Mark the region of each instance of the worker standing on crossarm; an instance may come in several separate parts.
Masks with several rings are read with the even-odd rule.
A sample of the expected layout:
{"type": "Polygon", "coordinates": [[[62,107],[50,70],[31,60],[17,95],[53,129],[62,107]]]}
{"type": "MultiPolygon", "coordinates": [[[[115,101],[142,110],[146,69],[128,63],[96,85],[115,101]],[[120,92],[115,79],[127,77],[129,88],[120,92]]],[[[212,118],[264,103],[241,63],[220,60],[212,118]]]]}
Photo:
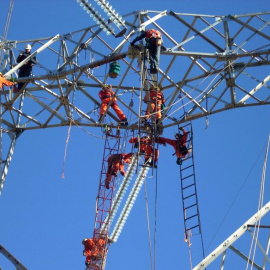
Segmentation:
{"type": "Polygon", "coordinates": [[[117,175],[120,169],[121,176],[125,176],[124,164],[127,163],[128,165],[131,161],[131,160],[133,153],[124,154],[124,153],[122,154],[115,154],[111,155],[108,159],[108,169],[106,174],[105,185],[106,188],[109,189],[109,185],[111,181],[112,176],[117,176],[117,175]]]}
{"type": "Polygon", "coordinates": [[[162,36],[160,32],[154,29],[149,29],[151,30],[144,30],[140,32],[142,33],[131,42],[131,46],[134,46],[136,42],[145,38],[146,46],[146,47],[149,51],[150,71],[151,74],[155,74],[158,72],[160,56],[161,46],[163,42],[162,41],[162,36]]]}
{"type": "MultiPolygon", "coordinates": [[[[165,101],[163,93],[162,93],[158,87],[152,87],[149,92],[149,96],[150,100],[147,100],[147,96],[144,97],[144,102],[146,103],[150,103],[152,110],[155,114],[156,116],[156,120],[157,124],[160,118],[161,120],[162,114],[162,106],[165,106],[165,101]]],[[[147,105],[146,115],[146,119],[149,119],[149,108],[147,105]]]]}
{"type": "MultiPolygon", "coordinates": [[[[28,77],[32,75],[32,68],[36,63],[36,58],[34,55],[34,57],[22,65],[19,69],[18,77],[28,77]]],[[[30,54],[31,56],[31,45],[29,44],[28,43],[25,47],[25,52],[21,52],[17,58],[17,63],[19,63],[26,59],[30,54]]],[[[18,83],[18,87],[19,91],[23,86],[24,84],[23,82],[19,82],[21,83],[18,83]]]]}
{"type": "Polygon", "coordinates": [[[100,122],[102,117],[107,109],[110,102],[110,105],[113,109],[117,115],[120,120],[120,124],[123,126],[127,126],[128,124],[126,116],[124,114],[117,104],[117,102],[116,104],[117,99],[115,96],[114,92],[111,85],[104,85],[99,93],[99,98],[100,98],[102,102],[100,110],[100,115],[99,122],[100,122]]]}
{"type": "Polygon", "coordinates": [[[1,72],[0,73],[0,89],[4,88],[3,87],[3,85],[10,86],[12,86],[16,84],[15,82],[12,82],[5,78],[1,72]]]}
{"type": "Polygon", "coordinates": [[[129,142],[134,144],[135,146],[133,147],[138,148],[139,146],[139,154],[145,156],[145,160],[144,164],[146,165],[152,166],[155,168],[157,168],[157,163],[156,165],[159,155],[159,150],[155,148],[153,150],[152,144],[153,146],[153,139],[148,135],[143,137],[142,136],[139,140],[137,137],[130,138],[129,142]]]}
{"type": "Polygon", "coordinates": [[[161,144],[166,145],[166,143],[174,147],[176,156],[177,156],[177,163],[178,165],[182,164],[182,159],[186,157],[188,153],[192,150],[188,150],[186,146],[187,139],[188,135],[188,131],[187,133],[184,128],[181,127],[180,129],[182,132],[182,134],[179,133],[175,134],[175,140],[167,139],[169,138],[160,137],[156,138],[156,141],[161,144]]]}

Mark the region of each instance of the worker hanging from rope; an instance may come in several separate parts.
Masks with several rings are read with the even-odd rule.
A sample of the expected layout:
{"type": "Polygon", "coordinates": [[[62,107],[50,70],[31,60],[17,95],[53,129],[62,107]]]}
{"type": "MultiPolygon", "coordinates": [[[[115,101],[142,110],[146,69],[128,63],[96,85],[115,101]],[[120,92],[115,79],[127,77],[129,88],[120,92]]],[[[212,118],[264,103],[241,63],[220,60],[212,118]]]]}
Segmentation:
{"type": "Polygon", "coordinates": [[[167,138],[161,137],[157,137],[156,140],[157,142],[166,146],[166,143],[174,147],[175,151],[174,155],[176,154],[177,159],[176,163],[179,165],[183,164],[182,163],[182,159],[184,158],[190,153],[191,149],[188,150],[186,146],[186,145],[188,134],[183,127],[181,127],[178,129],[182,131],[182,134],[180,133],[175,134],[175,140],[172,140],[167,138]]]}
{"type": "Polygon", "coordinates": [[[102,238],[102,237],[97,239],[95,238],[85,238],[82,242],[82,243],[84,246],[83,255],[87,257],[86,258],[85,265],[90,267],[93,260],[98,260],[102,259],[103,254],[103,250],[106,243],[105,239],[102,238]]]}
{"type": "Polygon", "coordinates": [[[100,114],[99,123],[108,107],[108,106],[110,102],[110,105],[113,109],[117,115],[120,120],[120,125],[125,126],[129,125],[126,117],[122,111],[116,103],[117,99],[115,96],[114,92],[111,85],[104,85],[99,93],[99,98],[100,98],[102,102],[100,110],[100,114]]]}
{"type": "Polygon", "coordinates": [[[155,148],[153,148],[153,143],[154,145],[153,139],[148,135],[139,139],[136,137],[131,138],[129,141],[130,143],[134,143],[134,148],[139,148],[139,154],[141,155],[145,155],[145,158],[144,165],[148,165],[152,167],[157,168],[157,163],[156,165],[159,155],[159,150],[155,148]]]}
{"type": "MultiPolygon", "coordinates": [[[[150,103],[152,110],[155,114],[156,118],[156,124],[160,124],[160,120],[162,117],[162,110],[164,109],[165,105],[165,101],[163,93],[162,93],[158,87],[154,86],[154,87],[152,86],[149,93],[150,100],[147,100],[147,96],[144,97],[144,102],[146,103],[150,103]]],[[[150,115],[149,111],[149,107],[147,106],[146,114],[146,119],[149,119],[150,115]]]]}
{"type": "Polygon", "coordinates": [[[119,169],[122,176],[125,176],[124,163],[130,164],[133,153],[124,154],[124,153],[122,154],[115,154],[111,155],[108,159],[108,168],[105,181],[105,186],[108,190],[110,188],[110,184],[112,176],[117,176],[119,169]]]}
{"type": "Polygon", "coordinates": [[[163,42],[162,40],[162,36],[160,32],[154,29],[149,29],[151,30],[145,30],[141,31],[141,34],[133,40],[129,45],[134,46],[136,42],[145,38],[146,46],[146,47],[149,51],[150,72],[151,74],[155,74],[158,72],[160,56],[161,47],[163,42]]]}
{"type": "Polygon", "coordinates": [[[4,88],[3,87],[3,85],[10,86],[12,86],[16,84],[16,82],[13,82],[5,78],[1,72],[0,73],[0,89],[4,88]]]}

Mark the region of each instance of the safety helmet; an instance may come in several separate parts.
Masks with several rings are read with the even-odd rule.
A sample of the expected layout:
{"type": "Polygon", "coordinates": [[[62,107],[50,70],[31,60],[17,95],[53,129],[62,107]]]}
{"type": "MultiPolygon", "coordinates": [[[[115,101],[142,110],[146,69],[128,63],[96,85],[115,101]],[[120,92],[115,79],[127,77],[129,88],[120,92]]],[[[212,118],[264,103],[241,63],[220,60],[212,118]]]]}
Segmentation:
{"type": "Polygon", "coordinates": [[[82,242],[83,245],[88,239],[86,238],[84,238],[82,242]]]}
{"type": "Polygon", "coordinates": [[[105,85],[104,84],[102,89],[107,90],[112,88],[112,85],[106,84],[105,85]]]}
{"type": "Polygon", "coordinates": [[[29,44],[28,43],[25,47],[25,49],[31,50],[31,45],[29,44]]]}

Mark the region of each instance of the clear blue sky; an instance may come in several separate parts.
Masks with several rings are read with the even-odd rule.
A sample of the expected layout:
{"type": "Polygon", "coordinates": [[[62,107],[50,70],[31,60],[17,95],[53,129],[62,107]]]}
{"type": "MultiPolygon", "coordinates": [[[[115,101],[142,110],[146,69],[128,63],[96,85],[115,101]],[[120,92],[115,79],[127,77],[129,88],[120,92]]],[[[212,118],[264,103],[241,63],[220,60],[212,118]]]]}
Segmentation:
{"type": "MultiPolygon", "coordinates": [[[[65,180],[61,178],[65,147],[68,128],[40,130],[23,133],[18,141],[10,168],[0,200],[0,243],[27,267],[31,270],[84,269],[83,247],[81,243],[83,237],[92,237],[95,212],[95,198],[97,194],[103,147],[103,141],[82,131],[81,129],[72,127],[65,166],[65,180]]],[[[206,255],[216,247],[257,211],[263,162],[269,131],[270,110],[269,105],[251,108],[237,109],[210,116],[208,130],[204,119],[193,121],[195,165],[202,225],[206,255]]],[[[188,248],[183,239],[183,224],[179,174],[179,167],[176,165],[172,147],[161,148],[158,170],[157,247],[156,270],[164,270],[189,269],[188,248]]],[[[58,33],[63,34],[92,25],[92,22],[75,0],[16,0],[7,39],[17,40],[52,36],[58,33]]],[[[142,190],[121,235],[117,243],[113,244],[109,250],[106,270],[151,269],[150,265],[144,192],[142,190]]],[[[178,12],[218,15],[253,13],[270,10],[270,0],[217,1],[207,0],[182,1],[174,0],[158,1],[140,0],[134,1],[112,0],[110,2],[120,14],[126,14],[136,10],[172,10],[178,12]]],[[[148,178],[147,183],[152,235],[154,231],[154,209],[155,179],[148,178]]],[[[0,34],[3,34],[9,3],[9,0],[1,0],[0,19],[0,34]]],[[[3,270],[9,270],[15,268],[0,254],[0,265],[3,270]]],[[[270,190],[268,182],[266,186],[265,203],[270,200],[270,190]]],[[[167,134],[172,137],[175,130],[172,128],[167,134]]],[[[195,248],[193,255],[198,253],[195,248]]],[[[92,128],[91,133],[97,132],[92,128]]],[[[198,261],[194,259],[194,266],[198,261]]]]}

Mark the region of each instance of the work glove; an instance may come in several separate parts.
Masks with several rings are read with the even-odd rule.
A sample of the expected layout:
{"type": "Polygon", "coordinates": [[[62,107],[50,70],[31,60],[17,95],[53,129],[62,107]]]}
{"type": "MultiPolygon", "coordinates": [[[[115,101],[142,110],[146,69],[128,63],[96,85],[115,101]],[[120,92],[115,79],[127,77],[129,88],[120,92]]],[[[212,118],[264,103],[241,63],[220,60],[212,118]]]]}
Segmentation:
{"type": "Polygon", "coordinates": [[[183,164],[182,163],[182,159],[181,158],[177,158],[176,164],[177,163],[179,165],[183,164]]]}
{"type": "Polygon", "coordinates": [[[165,146],[166,148],[167,144],[166,141],[165,143],[164,141],[163,146],[165,146]]]}
{"type": "Polygon", "coordinates": [[[11,82],[16,83],[16,78],[9,78],[8,80],[11,82]]]}
{"type": "Polygon", "coordinates": [[[133,45],[135,44],[133,40],[131,43],[130,41],[130,45],[133,46],[135,46],[133,45]]]}
{"type": "Polygon", "coordinates": [[[139,142],[137,142],[134,144],[134,148],[138,148],[139,146],[139,142]]]}

